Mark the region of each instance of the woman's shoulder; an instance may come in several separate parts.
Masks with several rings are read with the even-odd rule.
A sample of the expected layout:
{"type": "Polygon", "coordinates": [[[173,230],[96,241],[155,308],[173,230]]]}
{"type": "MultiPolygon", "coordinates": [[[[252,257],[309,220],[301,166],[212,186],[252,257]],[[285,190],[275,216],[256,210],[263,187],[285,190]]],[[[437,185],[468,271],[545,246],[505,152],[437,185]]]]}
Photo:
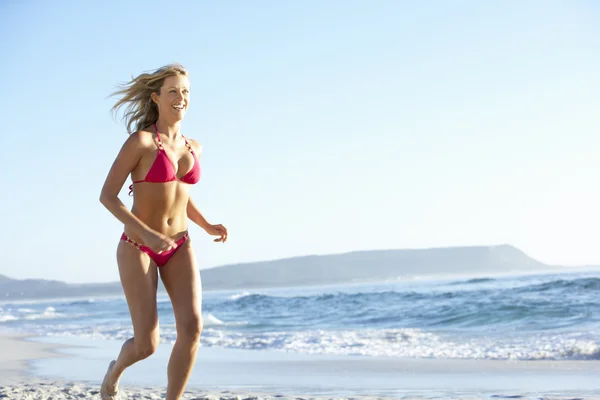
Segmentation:
{"type": "Polygon", "coordinates": [[[202,145],[196,140],[192,138],[190,138],[186,136],[187,141],[189,142],[195,152],[199,155],[202,153],[202,145]]]}
{"type": "Polygon", "coordinates": [[[154,142],[153,133],[148,129],[141,129],[130,134],[127,140],[130,144],[136,147],[143,148],[154,147],[154,142]]]}

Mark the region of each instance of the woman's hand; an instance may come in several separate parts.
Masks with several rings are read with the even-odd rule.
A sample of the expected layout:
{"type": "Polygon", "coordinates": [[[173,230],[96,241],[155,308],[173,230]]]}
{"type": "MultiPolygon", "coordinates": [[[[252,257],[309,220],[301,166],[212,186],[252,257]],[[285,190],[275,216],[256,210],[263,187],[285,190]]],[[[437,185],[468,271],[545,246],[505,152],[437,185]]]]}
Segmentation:
{"type": "Polygon", "coordinates": [[[141,238],[144,244],[152,250],[159,254],[168,251],[177,247],[175,241],[168,237],[156,231],[151,230],[146,232],[141,238]]]}
{"type": "Polygon", "coordinates": [[[209,224],[205,229],[205,230],[209,235],[218,236],[220,237],[215,239],[214,238],[214,242],[226,242],[228,234],[226,227],[220,224],[216,224],[216,225],[209,224]]]}

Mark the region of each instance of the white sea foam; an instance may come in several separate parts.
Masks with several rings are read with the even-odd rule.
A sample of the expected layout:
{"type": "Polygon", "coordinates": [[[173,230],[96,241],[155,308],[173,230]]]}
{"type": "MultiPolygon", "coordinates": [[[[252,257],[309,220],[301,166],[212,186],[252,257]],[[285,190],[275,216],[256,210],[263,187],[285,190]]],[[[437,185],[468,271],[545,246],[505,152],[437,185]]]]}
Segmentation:
{"type": "Polygon", "coordinates": [[[244,292],[237,294],[231,295],[229,299],[232,300],[237,300],[241,298],[246,297],[250,295],[251,295],[251,293],[247,291],[244,291],[244,292]]]}
{"type": "MultiPolygon", "coordinates": [[[[593,338],[593,334],[520,336],[511,338],[503,338],[487,336],[460,340],[417,329],[404,329],[341,331],[314,330],[301,332],[264,332],[260,333],[223,330],[224,322],[210,314],[205,319],[211,320],[201,335],[201,346],[291,352],[307,354],[380,356],[412,358],[453,359],[550,360],[583,359],[600,359],[600,345],[593,338]]],[[[119,324],[86,327],[60,324],[50,327],[28,327],[28,332],[42,335],[63,336],[77,336],[103,339],[126,340],[134,334],[130,324],[119,324]]],[[[173,343],[177,337],[174,325],[161,326],[161,343],[173,343]]],[[[15,320],[13,315],[0,315],[0,322],[15,320]]]]}
{"type": "Polygon", "coordinates": [[[27,320],[50,319],[54,319],[64,317],[66,317],[66,315],[62,313],[57,313],[55,308],[53,307],[47,307],[42,313],[32,314],[28,314],[23,316],[23,319],[27,320]]]}
{"type": "Polygon", "coordinates": [[[218,325],[222,325],[225,323],[224,322],[215,317],[212,313],[209,313],[206,317],[202,318],[204,319],[204,326],[218,325]]]}
{"type": "Polygon", "coordinates": [[[246,321],[224,321],[218,318],[212,313],[208,313],[207,315],[203,316],[203,323],[204,327],[216,326],[225,327],[243,326],[249,323],[246,321]]]}
{"type": "Polygon", "coordinates": [[[18,318],[13,315],[7,314],[2,314],[4,315],[0,315],[0,322],[4,322],[18,320],[18,318]]]}
{"type": "Polygon", "coordinates": [[[207,329],[203,334],[204,345],[248,349],[278,350],[312,354],[382,356],[415,358],[456,359],[515,359],[538,360],[547,359],[551,360],[568,359],[600,359],[600,348],[597,341],[557,336],[541,337],[529,340],[523,338],[506,341],[498,338],[492,339],[473,339],[463,342],[445,339],[435,334],[416,329],[371,330],[357,331],[326,331],[320,330],[304,332],[274,332],[253,335],[207,329]]]}

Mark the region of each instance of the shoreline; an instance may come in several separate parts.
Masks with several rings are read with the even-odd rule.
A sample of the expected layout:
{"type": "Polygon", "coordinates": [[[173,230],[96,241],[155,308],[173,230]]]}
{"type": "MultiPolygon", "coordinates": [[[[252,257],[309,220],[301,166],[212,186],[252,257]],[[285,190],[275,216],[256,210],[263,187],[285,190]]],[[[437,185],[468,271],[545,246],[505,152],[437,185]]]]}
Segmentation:
{"type": "Polygon", "coordinates": [[[58,351],[69,346],[56,343],[45,343],[35,340],[38,336],[0,331],[0,385],[26,380],[34,378],[32,374],[32,364],[40,360],[51,358],[64,356],[58,351]]]}
{"type": "MultiPolygon", "coordinates": [[[[567,399],[600,400],[600,386],[591,385],[600,372],[600,361],[521,361],[405,359],[358,357],[335,357],[217,348],[201,348],[198,361],[183,398],[198,400],[314,400],[337,399],[367,400],[382,399],[446,400],[463,399],[479,400],[492,398],[551,399],[556,400],[567,399]]],[[[39,337],[0,331],[0,398],[15,399],[98,399],[100,384],[109,361],[122,342],[72,337],[39,337]]],[[[156,355],[130,367],[121,380],[122,399],[164,399],[166,386],[166,362],[170,353],[170,346],[161,346],[156,355]]]]}
{"type": "MultiPolygon", "coordinates": [[[[74,398],[83,399],[100,399],[99,391],[104,372],[91,379],[71,379],[39,370],[39,364],[44,362],[63,361],[72,364],[71,356],[85,349],[91,349],[95,347],[76,343],[65,344],[70,338],[64,337],[57,341],[47,340],[49,338],[0,330],[0,399],[20,400],[43,399],[65,400],[74,398]]],[[[308,398],[278,390],[269,391],[234,388],[203,388],[189,383],[182,399],[205,400],[308,400],[308,398]]],[[[164,399],[166,392],[166,385],[151,385],[136,383],[123,383],[128,379],[121,379],[120,392],[121,400],[130,399],[164,399]]],[[[377,396],[351,396],[355,400],[359,399],[372,400],[376,399],[395,400],[395,397],[377,396]]],[[[340,399],[340,396],[311,396],[310,400],[340,399]]],[[[111,359],[107,353],[106,360],[111,359]]]]}

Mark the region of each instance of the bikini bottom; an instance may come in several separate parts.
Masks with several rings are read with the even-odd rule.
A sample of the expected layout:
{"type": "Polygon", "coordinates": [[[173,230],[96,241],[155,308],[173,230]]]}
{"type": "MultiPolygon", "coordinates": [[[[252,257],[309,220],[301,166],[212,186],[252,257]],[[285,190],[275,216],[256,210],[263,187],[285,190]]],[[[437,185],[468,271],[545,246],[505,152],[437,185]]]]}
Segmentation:
{"type": "Polygon", "coordinates": [[[136,242],[123,233],[120,239],[126,242],[137,248],[141,251],[149,255],[150,258],[155,262],[158,267],[164,266],[175,253],[188,239],[188,232],[186,231],[183,237],[178,240],[175,247],[165,252],[157,253],[148,247],[136,242]]]}

